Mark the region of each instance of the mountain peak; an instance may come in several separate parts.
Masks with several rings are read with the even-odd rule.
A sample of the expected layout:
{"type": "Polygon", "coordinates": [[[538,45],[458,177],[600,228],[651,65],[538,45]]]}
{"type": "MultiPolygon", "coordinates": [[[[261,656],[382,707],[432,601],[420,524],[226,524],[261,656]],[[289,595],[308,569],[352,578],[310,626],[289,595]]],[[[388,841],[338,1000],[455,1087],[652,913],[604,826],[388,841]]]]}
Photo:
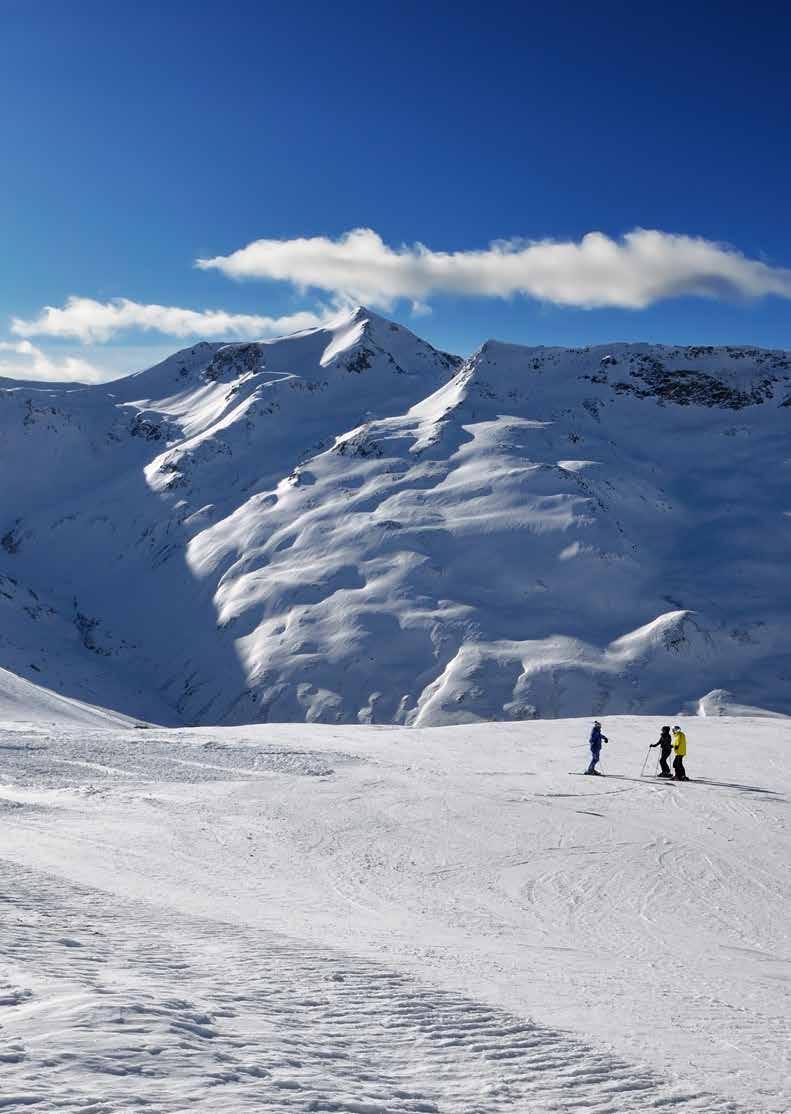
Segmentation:
{"type": "Polygon", "coordinates": [[[0,666],[69,696],[103,693],[99,702],[138,714],[204,723],[271,719],[427,723],[644,710],[665,714],[718,689],[733,690],[745,705],[791,709],[786,691],[788,503],[783,462],[788,433],[791,355],[751,349],[614,344],[574,348],[528,347],[490,339],[464,364],[365,306],[354,306],[316,328],[268,341],[193,344],[141,375],[95,388],[4,391],[0,427],[0,464],[15,475],[0,521],[0,616],[14,637],[0,644],[0,666]],[[135,702],[146,684],[166,711],[135,702]]]}

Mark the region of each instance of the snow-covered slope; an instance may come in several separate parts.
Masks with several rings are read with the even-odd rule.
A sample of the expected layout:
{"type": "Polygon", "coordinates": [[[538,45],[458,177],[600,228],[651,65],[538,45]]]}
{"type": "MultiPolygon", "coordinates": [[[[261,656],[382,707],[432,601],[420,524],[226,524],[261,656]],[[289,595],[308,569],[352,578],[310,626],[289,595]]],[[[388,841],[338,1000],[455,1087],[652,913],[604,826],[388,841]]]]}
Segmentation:
{"type": "Polygon", "coordinates": [[[689,784],[665,783],[639,773],[662,720],[606,719],[605,778],[582,778],[589,720],[416,729],[292,724],[228,728],[127,731],[2,725],[0,748],[0,894],[0,1107],[17,1111],[295,1112],[332,1111],[353,1114],[642,1114],[786,1114],[790,1107],[791,939],[789,719],[687,719],[689,784]]]}
{"type": "Polygon", "coordinates": [[[83,725],[93,727],[110,727],[133,726],[133,722],[129,717],[64,696],[34,684],[5,669],[0,668],[0,721],[13,722],[83,725]]]}
{"type": "Polygon", "coordinates": [[[791,599],[787,590],[791,511],[788,495],[791,359],[787,353],[746,348],[674,348],[635,344],[586,349],[527,348],[490,342],[465,363],[436,351],[405,329],[359,309],[327,327],[267,343],[195,346],[136,376],[102,387],[11,385],[0,391],[0,463],[21,477],[0,502],[0,572],[37,594],[52,632],[23,617],[3,629],[0,665],[67,695],[168,724],[300,720],[432,724],[633,711],[672,713],[725,689],[732,705],[791,713],[791,599]]]}

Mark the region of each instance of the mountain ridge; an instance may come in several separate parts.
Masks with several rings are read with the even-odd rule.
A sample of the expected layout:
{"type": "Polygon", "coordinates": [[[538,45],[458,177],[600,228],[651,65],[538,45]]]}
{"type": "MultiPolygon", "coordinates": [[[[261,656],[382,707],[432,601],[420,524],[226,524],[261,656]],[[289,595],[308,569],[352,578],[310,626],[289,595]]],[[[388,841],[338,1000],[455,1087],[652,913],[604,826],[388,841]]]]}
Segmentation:
{"type": "Polygon", "coordinates": [[[46,601],[54,634],[44,637],[19,601],[7,604],[0,666],[65,695],[152,721],[202,723],[272,719],[431,723],[681,708],[719,689],[734,692],[734,703],[791,712],[787,696],[789,611],[782,588],[789,536],[786,485],[791,356],[783,350],[614,344],[564,350],[487,341],[465,361],[438,351],[404,328],[360,307],[321,327],[269,342],[196,343],[143,372],[100,386],[0,384],[0,458],[20,479],[0,504],[0,572],[46,601]]]}

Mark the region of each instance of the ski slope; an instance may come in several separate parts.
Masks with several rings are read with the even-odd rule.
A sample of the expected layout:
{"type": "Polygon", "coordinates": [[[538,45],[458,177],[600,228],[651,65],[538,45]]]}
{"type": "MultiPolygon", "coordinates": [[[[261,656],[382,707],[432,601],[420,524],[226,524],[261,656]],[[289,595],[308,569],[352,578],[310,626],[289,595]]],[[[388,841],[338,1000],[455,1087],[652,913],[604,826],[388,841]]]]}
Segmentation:
{"type": "Polygon", "coordinates": [[[669,714],[729,691],[728,706],[789,714],[791,513],[788,500],[791,355],[778,350],[621,344],[581,349],[532,348],[489,341],[465,361],[438,351],[403,327],[359,307],[324,327],[263,343],[198,344],[139,374],[99,386],[3,382],[0,388],[0,466],[16,480],[0,494],[0,668],[71,699],[169,725],[298,721],[422,726],[617,713],[669,714]]]}
{"type": "Polygon", "coordinates": [[[0,730],[0,862],[3,915],[0,921],[0,1109],[61,1111],[347,1111],[359,1114],[684,1111],[779,1114],[789,1109],[791,828],[789,824],[791,720],[740,715],[682,719],[689,741],[689,784],[676,785],[638,776],[662,720],[627,716],[605,719],[604,779],[585,778],[587,719],[414,728],[292,724],[171,730],[8,722],[0,730]]]}
{"type": "Polygon", "coordinates": [[[68,724],[92,727],[134,727],[134,721],[129,717],[67,697],[31,683],[4,669],[0,669],[0,723],[12,723],[16,720],[22,723],[68,724]]]}

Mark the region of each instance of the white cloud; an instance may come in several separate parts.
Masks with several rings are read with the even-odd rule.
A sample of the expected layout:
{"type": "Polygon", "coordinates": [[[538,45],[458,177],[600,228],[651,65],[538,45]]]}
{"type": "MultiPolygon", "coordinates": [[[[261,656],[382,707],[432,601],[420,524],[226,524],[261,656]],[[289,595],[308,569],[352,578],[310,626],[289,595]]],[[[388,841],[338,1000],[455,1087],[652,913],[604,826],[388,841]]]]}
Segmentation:
{"type": "Polygon", "coordinates": [[[314,312],[304,311],[280,317],[234,314],[219,310],[198,311],[154,304],[142,304],[122,298],[103,303],[90,298],[71,296],[63,307],[46,306],[34,320],[14,318],[11,325],[12,333],[22,337],[43,336],[78,339],[84,343],[105,342],[120,332],[133,329],[157,332],[176,337],[189,336],[248,339],[280,335],[318,326],[328,318],[329,311],[314,312]]]}
{"type": "Polygon", "coordinates": [[[637,229],[617,241],[599,232],[590,232],[579,241],[497,242],[480,251],[435,252],[418,243],[392,249],[372,229],[356,229],[334,240],[325,237],[256,241],[229,255],[197,260],[198,268],[219,270],[233,278],[259,278],[289,282],[302,289],[315,288],[385,309],[402,297],[420,305],[432,294],[472,295],[505,298],[519,294],[562,306],[643,308],[663,299],[685,295],[711,298],[777,296],[791,299],[791,270],[771,266],[747,257],[731,247],[696,237],[637,229]]]}
{"type": "Polygon", "coordinates": [[[79,357],[67,356],[60,360],[52,360],[40,349],[27,340],[16,342],[0,342],[0,376],[9,377],[22,380],[51,381],[69,381],[83,383],[103,382],[109,377],[105,372],[79,357]]]}

